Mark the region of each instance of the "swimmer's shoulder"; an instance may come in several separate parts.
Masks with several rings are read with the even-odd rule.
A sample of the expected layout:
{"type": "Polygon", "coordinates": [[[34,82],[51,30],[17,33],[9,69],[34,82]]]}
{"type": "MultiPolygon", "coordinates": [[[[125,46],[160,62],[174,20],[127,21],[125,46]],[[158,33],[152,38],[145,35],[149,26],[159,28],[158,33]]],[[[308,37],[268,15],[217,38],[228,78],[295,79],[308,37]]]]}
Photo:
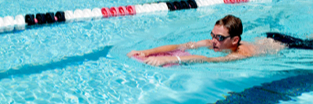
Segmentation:
{"type": "Polygon", "coordinates": [[[238,50],[237,52],[242,55],[248,57],[250,57],[256,54],[256,48],[257,48],[254,44],[246,42],[240,42],[241,45],[239,45],[238,50]]]}
{"type": "Polygon", "coordinates": [[[241,46],[242,44],[246,45],[250,45],[253,44],[245,41],[240,41],[241,46]]]}

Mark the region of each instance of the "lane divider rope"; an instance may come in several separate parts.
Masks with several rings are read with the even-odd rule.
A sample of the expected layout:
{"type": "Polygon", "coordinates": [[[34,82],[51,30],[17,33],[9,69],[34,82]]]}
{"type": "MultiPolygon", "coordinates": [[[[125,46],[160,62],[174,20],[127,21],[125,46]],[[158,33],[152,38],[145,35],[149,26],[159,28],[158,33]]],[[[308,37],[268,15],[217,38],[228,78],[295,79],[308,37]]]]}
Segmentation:
{"type": "Polygon", "coordinates": [[[157,12],[163,12],[180,10],[187,9],[193,9],[206,6],[220,4],[229,4],[244,3],[254,1],[258,1],[256,0],[187,0],[185,1],[162,2],[156,3],[150,3],[139,5],[133,5],[114,7],[108,8],[108,7],[89,9],[76,9],[74,12],[70,10],[62,11],[58,11],[55,13],[51,12],[43,13],[32,14],[20,15],[14,16],[16,17],[9,16],[3,17],[5,18],[0,17],[0,33],[6,32],[19,31],[27,29],[27,28],[32,26],[37,25],[49,24],[57,22],[65,22],[65,23],[69,22],[82,21],[95,20],[103,18],[132,15],[144,13],[157,12]]]}

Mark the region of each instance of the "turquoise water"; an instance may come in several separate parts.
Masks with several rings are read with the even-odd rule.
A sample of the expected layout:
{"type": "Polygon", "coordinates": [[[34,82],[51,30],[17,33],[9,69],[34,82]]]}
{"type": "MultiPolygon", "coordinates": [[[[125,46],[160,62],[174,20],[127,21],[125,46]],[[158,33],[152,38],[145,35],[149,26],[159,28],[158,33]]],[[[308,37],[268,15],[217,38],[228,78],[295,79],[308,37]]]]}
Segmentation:
{"type": "MultiPolygon", "coordinates": [[[[295,37],[305,39],[312,36],[313,32],[312,28],[313,18],[312,7],[313,1],[309,0],[294,1],[290,0],[273,0],[272,2],[262,3],[251,3],[231,5],[222,4],[196,9],[162,13],[143,14],[134,16],[116,17],[92,21],[48,25],[18,32],[0,34],[0,93],[0,103],[113,103],[213,103],[219,100],[223,100],[233,92],[242,92],[255,86],[261,86],[265,83],[270,83],[290,78],[297,82],[302,80],[293,77],[312,73],[313,52],[309,50],[285,49],[273,55],[265,55],[232,62],[197,64],[167,68],[154,67],[142,64],[126,57],[128,51],[147,49],[168,44],[176,44],[207,39],[215,21],[228,14],[232,14],[241,18],[244,26],[243,41],[255,42],[255,37],[265,37],[261,34],[270,31],[288,33],[295,37]]],[[[1,17],[10,15],[15,16],[19,14],[33,13],[63,10],[70,10],[100,7],[108,7],[152,2],[157,0],[105,0],[69,0],[65,1],[39,0],[28,1],[24,0],[14,1],[0,0],[1,17]]],[[[282,103],[307,102],[312,94],[313,89],[307,89],[302,95],[292,96],[292,100],[276,99],[282,103]]],[[[204,55],[209,57],[224,56],[224,53],[217,53],[206,49],[190,50],[189,53],[204,55]]],[[[302,82],[312,86],[313,82],[302,82]]],[[[293,86],[287,84],[282,86],[293,86]]]]}

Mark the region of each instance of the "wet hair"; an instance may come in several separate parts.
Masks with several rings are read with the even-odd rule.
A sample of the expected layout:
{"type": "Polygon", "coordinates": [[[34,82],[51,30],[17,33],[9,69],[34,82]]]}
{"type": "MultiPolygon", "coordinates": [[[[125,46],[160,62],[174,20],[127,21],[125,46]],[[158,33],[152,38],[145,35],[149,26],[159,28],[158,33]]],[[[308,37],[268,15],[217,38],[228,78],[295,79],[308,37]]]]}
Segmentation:
{"type": "Polygon", "coordinates": [[[243,31],[243,27],[242,24],[241,19],[232,15],[228,15],[223,18],[217,21],[215,25],[220,25],[226,27],[228,29],[228,33],[229,33],[231,38],[235,37],[236,36],[240,37],[239,38],[238,44],[240,43],[241,39],[241,35],[243,31]]]}

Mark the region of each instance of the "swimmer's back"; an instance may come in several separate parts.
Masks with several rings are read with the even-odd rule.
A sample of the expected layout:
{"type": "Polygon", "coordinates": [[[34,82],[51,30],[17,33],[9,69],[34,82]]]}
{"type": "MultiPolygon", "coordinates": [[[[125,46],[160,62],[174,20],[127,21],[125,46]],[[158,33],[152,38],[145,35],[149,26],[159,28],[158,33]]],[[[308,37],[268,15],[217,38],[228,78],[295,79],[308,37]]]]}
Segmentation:
{"type": "Polygon", "coordinates": [[[313,49],[313,40],[304,40],[297,38],[287,35],[280,33],[273,32],[269,32],[265,34],[268,36],[266,37],[274,39],[276,41],[278,41],[285,44],[290,48],[306,49],[313,49]]]}

